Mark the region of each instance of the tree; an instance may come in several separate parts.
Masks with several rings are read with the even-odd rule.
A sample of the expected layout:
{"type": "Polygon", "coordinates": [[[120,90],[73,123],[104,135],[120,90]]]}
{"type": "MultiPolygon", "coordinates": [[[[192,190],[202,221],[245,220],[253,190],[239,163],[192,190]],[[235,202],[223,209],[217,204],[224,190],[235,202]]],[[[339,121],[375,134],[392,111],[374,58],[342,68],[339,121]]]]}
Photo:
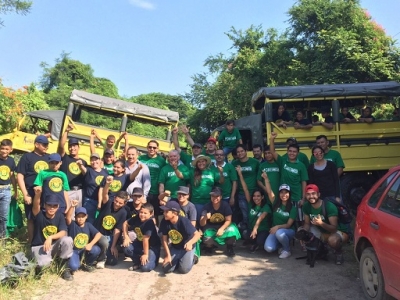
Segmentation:
{"type": "MultiPolygon", "coordinates": [[[[0,14],[16,13],[18,14],[25,15],[29,13],[32,5],[32,1],[9,0],[8,0],[0,0],[0,14]]],[[[0,26],[4,26],[4,22],[0,18],[0,26]]]]}

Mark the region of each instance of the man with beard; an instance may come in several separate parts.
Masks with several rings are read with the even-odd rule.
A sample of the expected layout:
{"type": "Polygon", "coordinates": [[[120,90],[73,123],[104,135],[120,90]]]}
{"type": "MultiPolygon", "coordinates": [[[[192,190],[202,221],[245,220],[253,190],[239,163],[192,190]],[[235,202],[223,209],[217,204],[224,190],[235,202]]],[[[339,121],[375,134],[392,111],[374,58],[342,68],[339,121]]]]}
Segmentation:
{"type": "Polygon", "coordinates": [[[328,244],[335,252],[336,256],[336,264],[340,266],[343,262],[343,258],[342,247],[343,243],[347,242],[349,237],[346,231],[346,226],[342,224],[338,223],[338,209],[334,204],[328,201],[323,201],[320,197],[319,189],[315,184],[306,185],[305,194],[307,201],[303,206],[304,218],[304,229],[311,232],[323,242],[328,244]]]}
{"type": "Polygon", "coordinates": [[[202,150],[202,145],[198,143],[193,143],[192,148],[192,155],[187,154],[186,152],[182,151],[179,145],[178,136],[178,131],[179,131],[178,127],[175,127],[172,131],[172,140],[176,151],[177,150],[178,151],[180,155],[180,159],[185,166],[189,168],[189,169],[193,167],[192,162],[197,156],[201,154],[202,150]]]}
{"type": "Polygon", "coordinates": [[[70,123],[67,127],[60,140],[57,151],[60,155],[62,159],[62,163],[60,169],[60,171],[64,172],[67,176],[70,188],[68,192],[69,199],[78,200],[77,208],[82,206],[82,186],[84,179],[83,175],[80,168],[76,162],[80,160],[85,167],[87,166],[87,162],[79,157],[79,149],[80,151],[79,140],[76,138],[70,138],[68,142],[68,148],[69,154],[67,154],[65,150],[65,146],[69,132],[74,128],[70,123]]]}
{"type": "Polygon", "coordinates": [[[265,160],[262,155],[263,154],[262,147],[260,144],[255,144],[253,147],[253,158],[257,160],[261,163],[263,163],[265,160]]]}
{"type": "Polygon", "coordinates": [[[165,159],[158,154],[159,143],[154,140],[150,140],[147,145],[147,154],[142,155],[138,158],[140,162],[147,165],[150,173],[150,180],[151,184],[150,189],[146,197],[148,202],[153,206],[154,210],[154,214],[156,217],[162,215],[162,211],[159,207],[159,202],[158,198],[159,194],[158,182],[159,176],[161,170],[166,164],[165,159]]]}

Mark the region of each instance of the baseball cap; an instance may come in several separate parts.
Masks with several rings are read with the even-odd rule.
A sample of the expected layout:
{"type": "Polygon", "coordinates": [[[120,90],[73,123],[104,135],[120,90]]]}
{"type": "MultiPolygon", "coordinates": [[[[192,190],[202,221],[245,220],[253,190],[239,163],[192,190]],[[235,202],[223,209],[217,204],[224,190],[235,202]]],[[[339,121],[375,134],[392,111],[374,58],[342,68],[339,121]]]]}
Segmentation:
{"type": "Polygon", "coordinates": [[[113,155],[114,155],[114,150],[110,149],[108,149],[104,151],[104,154],[113,155]]]}
{"type": "Polygon", "coordinates": [[[291,137],[287,139],[286,142],[286,143],[291,142],[297,143],[297,141],[295,137],[291,137]]]}
{"type": "Polygon", "coordinates": [[[208,142],[212,142],[216,144],[217,142],[217,140],[213,137],[209,137],[207,141],[208,142]]]}
{"type": "Polygon", "coordinates": [[[313,191],[319,193],[319,188],[314,184],[310,184],[306,186],[305,190],[306,192],[311,191],[313,191]]]}
{"type": "Polygon", "coordinates": [[[54,194],[52,195],[47,196],[45,200],[45,204],[52,205],[57,205],[59,204],[59,200],[58,200],[57,196],[55,196],[54,194]]]}
{"type": "Polygon", "coordinates": [[[284,190],[290,191],[290,186],[286,184],[282,184],[281,186],[280,184],[279,191],[284,190]]]}
{"type": "Polygon", "coordinates": [[[86,208],[82,207],[78,207],[80,208],[76,208],[75,211],[75,215],[79,215],[77,214],[82,213],[86,215],[87,215],[87,211],[86,208]]]}
{"type": "Polygon", "coordinates": [[[173,201],[168,201],[165,206],[160,206],[160,209],[164,211],[171,211],[180,212],[181,209],[179,204],[177,203],[179,202],[173,201]]]}
{"type": "Polygon", "coordinates": [[[179,186],[177,193],[178,194],[183,194],[188,195],[189,193],[189,187],[183,186],[179,186]]]}
{"type": "Polygon", "coordinates": [[[213,187],[210,193],[210,195],[215,196],[221,196],[222,194],[222,190],[218,187],[213,187]]]}
{"type": "Polygon", "coordinates": [[[34,142],[37,143],[44,144],[48,144],[49,142],[47,137],[43,135],[40,135],[36,137],[34,142]]]}
{"type": "Polygon", "coordinates": [[[53,161],[57,162],[61,162],[61,158],[60,154],[56,153],[52,153],[54,154],[50,154],[48,160],[49,162],[53,162],[53,161]]]}
{"type": "Polygon", "coordinates": [[[144,194],[143,189],[138,187],[137,187],[133,189],[132,194],[132,195],[136,195],[143,196],[144,194]]]}
{"type": "Polygon", "coordinates": [[[96,153],[92,153],[90,156],[90,158],[94,157],[98,159],[100,159],[100,155],[96,153]]]}
{"type": "Polygon", "coordinates": [[[197,147],[198,148],[202,148],[202,145],[199,143],[194,143],[192,147],[193,148],[197,147]]]}
{"type": "Polygon", "coordinates": [[[70,138],[68,142],[68,144],[69,146],[74,145],[79,145],[79,140],[76,138],[70,138]]]}

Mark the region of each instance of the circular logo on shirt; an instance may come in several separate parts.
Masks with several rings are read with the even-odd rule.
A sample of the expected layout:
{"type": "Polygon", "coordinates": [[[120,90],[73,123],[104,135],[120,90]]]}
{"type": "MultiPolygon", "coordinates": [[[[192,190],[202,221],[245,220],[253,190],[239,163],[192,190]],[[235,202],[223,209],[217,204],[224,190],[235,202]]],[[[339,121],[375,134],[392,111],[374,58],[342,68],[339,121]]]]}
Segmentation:
{"type": "Polygon", "coordinates": [[[100,186],[101,183],[104,177],[105,176],[100,175],[96,176],[95,181],[95,182],[97,186],[100,186]]]}
{"type": "Polygon", "coordinates": [[[211,224],[212,223],[220,223],[224,221],[225,219],[225,218],[222,214],[218,213],[213,213],[210,219],[211,224]]]}
{"type": "Polygon", "coordinates": [[[110,185],[110,191],[113,192],[117,192],[122,188],[122,184],[121,181],[115,180],[113,180],[110,185]]]}
{"type": "Polygon", "coordinates": [[[50,236],[56,234],[58,230],[57,231],[57,227],[52,225],[49,225],[44,228],[43,228],[42,232],[45,239],[46,239],[50,236]]]}
{"type": "Polygon", "coordinates": [[[48,163],[44,161],[37,161],[34,166],[34,169],[36,173],[39,173],[41,171],[49,168],[48,163]]]}
{"type": "Polygon", "coordinates": [[[137,238],[139,241],[143,241],[143,235],[140,228],[139,227],[135,227],[134,230],[137,236],[137,238]]]}
{"type": "Polygon", "coordinates": [[[81,171],[77,163],[75,162],[71,162],[68,167],[69,170],[71,174],[77,175],[81,174],[81,171]]]}
{"type": "Polygon", "coordinates": [[[73,242],[74,242],[74,246],[79,249],[81,249],[85,247],[88,243],[89,242],[89,238],[87,234],[83,233],[80,233],[76,235],[73,242]]]}
{"type": "Polygon", "coordinates": [[[5,165],[1,166],[0,167],[0,179],[3,180],[7,180],[11,177],[9,177],[10,171],[11,171],[9,167],[5,165]]]}
{"type": "Polygon", "coordinates": [[[55,192],[59,192],[61,191],[63,187],[63,183],[61,178],[55,177],[49,181],[49,187],[51,191],[55,192]]]}
{"type": "Polygon", "coordinates": [[[168,235],[173,245],[174,244],[180,244],[178,243],[182,242],[183,238],[181,234],[176,230],[170,230],[168,233],[168,235]]]}
{"type": "Polygon", "coordinates": [[[116,223],[116,219],[111,215],[109,215],[104,217],[102,223],[102,227],[107,230],[109,230],[113,229],[116,223]]]}

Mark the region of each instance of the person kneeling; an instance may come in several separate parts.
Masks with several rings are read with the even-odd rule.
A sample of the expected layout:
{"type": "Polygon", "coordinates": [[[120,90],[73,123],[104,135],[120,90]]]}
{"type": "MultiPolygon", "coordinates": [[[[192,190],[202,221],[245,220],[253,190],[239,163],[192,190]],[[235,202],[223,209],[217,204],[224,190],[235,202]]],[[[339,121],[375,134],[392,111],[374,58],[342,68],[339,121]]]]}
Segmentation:
{"type": "Polygon", "coordinates": [[[76,208],[78,204],[78,200],[72,200],[72,204],[67,213],[66,218],[66,223],[68,226],[68,235],[73,239],[73,254],[69,261],[69,267],[72,272],[77,271],[81,266],[81,262],[84,261],[82,268],[84,271],[91,272],[95,270],[93,264],[98,258],[101,252],[101,248],[95,244],[102,238],[102,234],[90,223],[86,221],[88,217],[86,208],[82,207],[76,208]],[[72,214],[75,209],[75,221],[72,221],[72,214]]]}
{"type": "Polygon", "coordinates": [[[129,268],[130,271],[139,269],[143,272],[150,272],[157,266],[160,255],[160,250],[161,244],[153,218],[154,208],[150,203],[144,203],[141,208],[138,215],[135,216],[124,222],[123,227],[123,236],[124,240],[123,244],[124,250],[124,254],[132,259],[134,265],[129,268]],[[136,234],[136,239],[132,242],[129,236],[128,228],[132,229],[136,234]]]}
{"type": "MultiPolygon", "coordinates": [[[[49,195],[44,201],[44,211],[42,211],[40,207],[41,187],[35,187],[35,196],[33,202],[32,211],[34,218],[34,229],[31,247],[32,254],[36,261],[38,270],[40,270],[44,267],[49,266],[55,257],[61,257],[63,264],[68,264],[68,259],[72,256],[73,250],[73,243],[72,238],[67,236],[67,227],[64,216],[59,210],[59,199],[54,195],[49,195]]],[[[74,279],[69,269],[70,268],[65,268],[62,274],[62,278],[69,281],[74,279]]]]}
{"type": "Polygon", "coordinates": [[[163,272],[166,273],[173,272],[176,268],[180,273],[184,274],[188,273],[193,267],[195,250],[194,246],[199,239],[201,235],[192,224],[188,218],[179,215],[181,209],[179,204],[174,201],[168,201],[165,205],[160,207],[164,212],[164,218],[160,224],[160,231],[162,234],[162,243],[165,250],[165,257],[163,263],[163,272]],[[172,240],[169,246],[168,244],[168,239],[172,240]]]}
{"type": "Polygon", "coordinates": [[[232,257],[236,255],[233,249],[236,241],[241,237],[237,226],[231,221],[232,217],[232,211],[230,205],[222,200],[222,190],[218,187],[214,187],[211,192],[211,202],[204,206],[200,220],[200,224],[203,229],[203,242],[206,248],[206,250],[209,254],[212,252],[212,248],[217,245],[227,245],[227,256],[232,257]]]}

